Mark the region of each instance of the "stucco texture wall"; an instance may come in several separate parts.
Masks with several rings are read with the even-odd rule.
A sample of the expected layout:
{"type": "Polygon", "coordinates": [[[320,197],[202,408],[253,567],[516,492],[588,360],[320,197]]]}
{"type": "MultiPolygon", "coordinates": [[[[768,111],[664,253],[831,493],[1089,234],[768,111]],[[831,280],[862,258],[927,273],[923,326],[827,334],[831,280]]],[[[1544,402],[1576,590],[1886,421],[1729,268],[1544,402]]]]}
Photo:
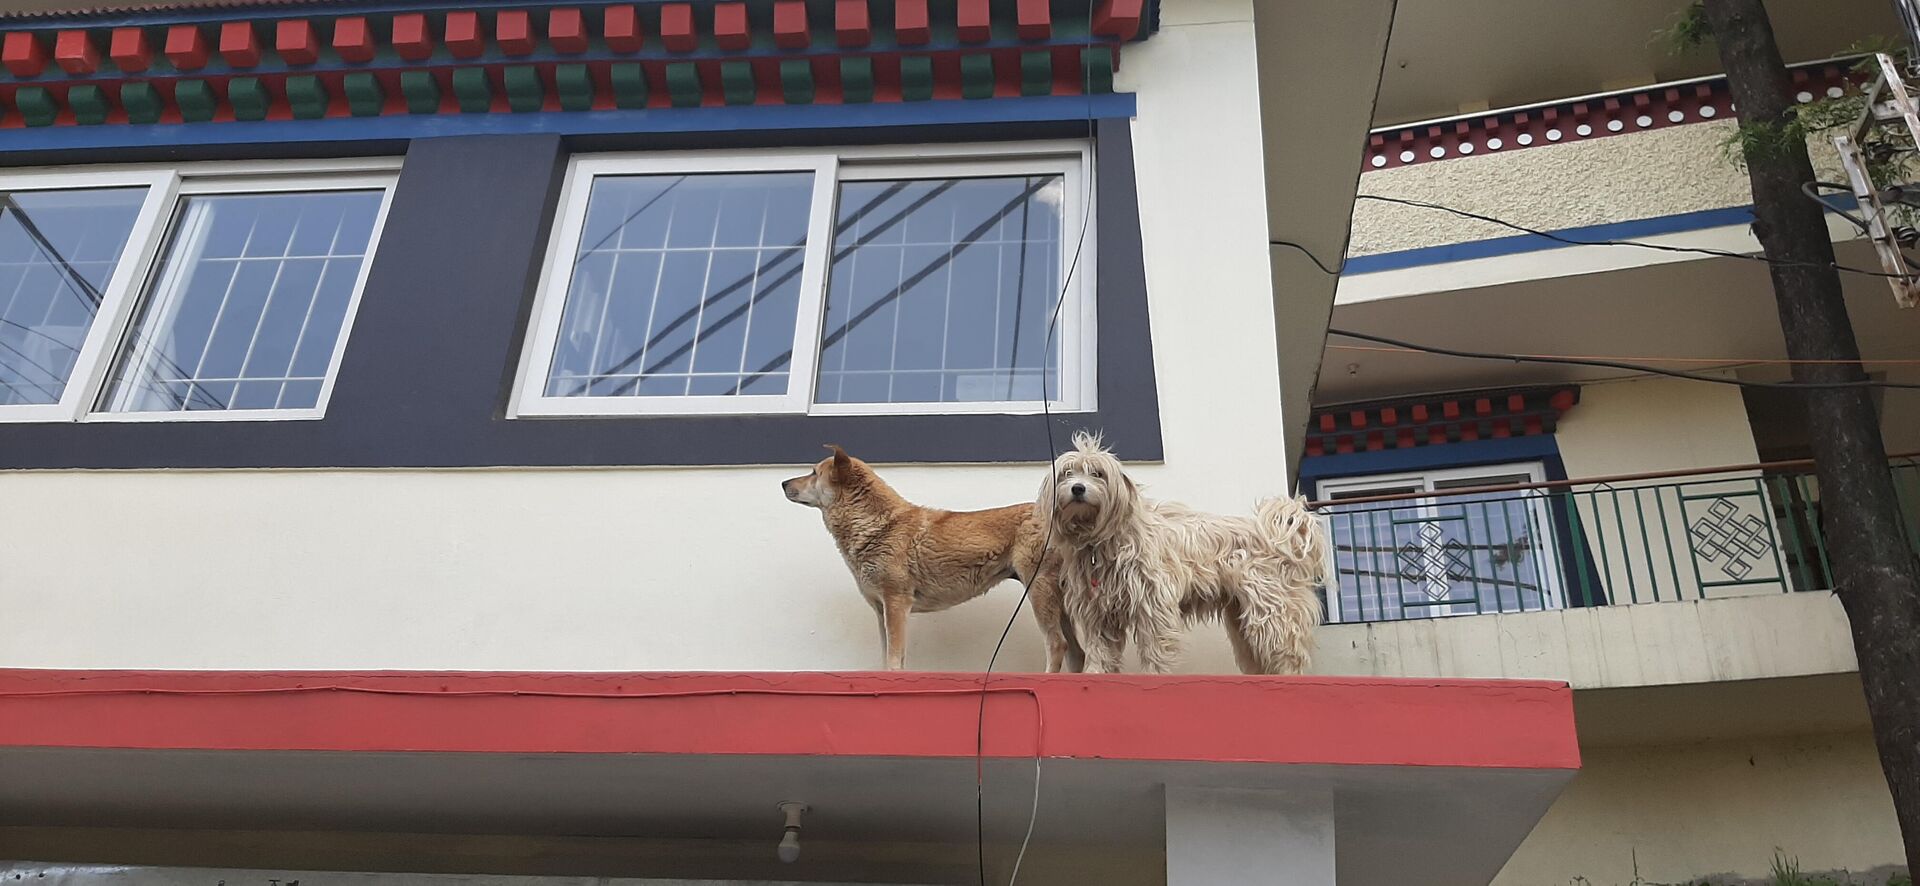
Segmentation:
{"type": "Polygon", "coordinates": [[[1803,872],[1850,872],[1866,882],[1879,882],[1903,857],[1892,805],[1869,733],[1847,733],[1666,746],[1584,748],[1581,771],[1496,878],[1493,886],[1617,886],[1697,882],[1710,876],[1718,883],[1763,882],[1776,852],[1797,859],[1803,872]]]}
{"type": "MultiPolygon", "coordinates": [[[[1751,192],[1745,172],[1726,160],[1721,147],[1735,125],[1729,119],[1606,137],[1494,152],[1366,172],[1360,180],[1360,193],[1426,201],[1487,215],[1535,229],[1556,230],[1751,204],[1751,192]]],[[[1356,205],[1349,255],[1366,255],[1514,235],[1516,231],[1435,210],[1363,200],[1356,205]]],[[[1841,180],[1831,146],[1821,141],[1809,144],[1817,169],[1829,180],[1841,180]]]]}

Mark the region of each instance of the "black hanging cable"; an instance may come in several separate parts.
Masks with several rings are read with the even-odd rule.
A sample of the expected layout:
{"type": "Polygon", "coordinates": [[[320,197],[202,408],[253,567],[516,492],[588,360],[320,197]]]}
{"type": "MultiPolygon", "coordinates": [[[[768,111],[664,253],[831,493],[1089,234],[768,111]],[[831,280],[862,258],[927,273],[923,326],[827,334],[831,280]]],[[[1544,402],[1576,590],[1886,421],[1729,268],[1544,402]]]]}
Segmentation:
{"type": "Polygon", "coordinates": [[[1475,351],[1426,345],[1377,335],[1330,328],[1328,334],[1414,351],[1459,358],[1521,363],[1599,367],[1747,388],[1774,389],[1804,389],[1869,388],[1920,389],[1920,383],[1902,383],[1866,380],[1823,382],[1762,382],[1734,379],[1613,360],[1475,351]]]}
{"type": "MultiPolygon", "coordinates": [[[[1582,246],[1624,246],[1671,253],[1711,256],[1757,262],[1775,266],[1820,268],[1880,278],[1905,279],[1902,275],[1857,268],[1834,263],[1803,262],[1773,259],[1765,256],[1718,249],[1676,246],[1632,240],[1603,239],[1583,240],[1529,227],[1495,217],[1433,202],[1368,194],[1357,194],[1355,200],[1368,200],[1444,212],[1569,245],[1582,246]]],[[[1296,245],[1272,241],[1277,245],[1296,245]]],[[[1323,271],[1328,269],[1316,259],[1323,271]]]]}
{"type": "MultiPolygon", "coordinates": [[[[976,850],[979,884],[986,885],[986,866],[984,852],[984,737],[985,707],[990,681],[997,659],[1012,628],[1029,597],[1031,584],[1043,567],[1050,549],[1053,527],[1049,520],[1034,567],[1035,575],[1026,577],[1022,584],[1022,592],[1006,623],[982,672],[976,720],[976,850]]],[[[1097,144],[1089,150],[1080,230],[1074,251],[1065,271],[1060,292],[1050,311],[1042,351],[1054,350],[1056,359],[1062,358],[1055,339],[1058,319],[1079,264],[1091,223],[1097,144]]],[[[1041,414],[1046,438],[1049,478],[1056,477],[1054,464],[1056,447],[1050,410],[1049,380],[1051,363],[1042,357],[1041,414]]],[[[1014,885],[1037,818],[1040,756],[1042,752],[1036,738],[1034,797],[1027,830],[1007,885],[1014,885]]],[[[1089,99],[1088,137],[1092,139],[1094,123],[1089,99]]]]}

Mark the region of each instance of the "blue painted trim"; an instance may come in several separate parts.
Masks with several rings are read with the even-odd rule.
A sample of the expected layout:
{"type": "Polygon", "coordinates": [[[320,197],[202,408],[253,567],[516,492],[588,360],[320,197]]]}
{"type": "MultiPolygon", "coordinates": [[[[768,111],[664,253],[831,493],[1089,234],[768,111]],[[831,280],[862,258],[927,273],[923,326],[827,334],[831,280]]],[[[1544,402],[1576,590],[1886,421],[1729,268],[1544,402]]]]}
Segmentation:
{"type": "MultiPolygon", "coordinates": [[[[1342,276],[1348,276],[1570,247],[1566,244],[1533,233],[1420,248],[1373,255],[1349,257],[1342,276]]],[[[1555,235],[1578,240],[1623,240],[1750,223],[1753,219],[1751,206],[1738,206],[1643,219],[1586,226],[1552,231],[1555,235]]]]}
{"type": "Polygon", "coordinates": [[[57,150],[331,142],[393,141],[452,136],[549,134],[561,136],[860,128],[968,124],[1059,122],[1132,118],[1136,107],[1134,95],[1121,93],[1092,96],[1054,96],[845,105],[763,106],[510,114],[400,115],[258,122],[145,125],[62,126],[8,130],[0,140],[0,154],[57,150]]]}
{"type": "MultiPolygon", "coordinates": [[[[1341,275],[1346,276],[1434,265],[1460,261],[1573,247],[1568,244],[1534,234],[1511,236],[1347,258],[1341,275]]],[[[1569,239],[1589,241],[1644,239],[1652,236],[1747,224],[1753,221],[1752,206],[1746,205],[1557,230],[1550,233],[1569,239]]],[[[1835,195],[1829,198],[1836,203],[1826,210],[1832,213],[1836,208],[1855,209],[1856,201],[1849,195],[1835,195]]]]}
{"type": "Polygon", "coordinates": [[[1549,434],[1457,442],[1400,449],[1335,454],[1303,458],[1299,472],[1300,482],[1311,497],[1317,498],[1319,482],[1325,479],[1418,471],[1426,469],[1460,467],[1508,462],[1552,459],[1554,466],[1559,464],[1560,456],[1554,436],[1549,434]]]}

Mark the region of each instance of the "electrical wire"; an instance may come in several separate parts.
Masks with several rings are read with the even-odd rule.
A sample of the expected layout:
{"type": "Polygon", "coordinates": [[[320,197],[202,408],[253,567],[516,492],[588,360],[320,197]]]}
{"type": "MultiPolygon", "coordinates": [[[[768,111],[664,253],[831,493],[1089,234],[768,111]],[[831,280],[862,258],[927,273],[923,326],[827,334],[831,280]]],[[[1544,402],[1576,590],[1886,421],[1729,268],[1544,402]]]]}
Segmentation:
{"type": "Polygon", "coordinates": [[[1823,191],[1837,191],[1852,197],[1851,187],[1820,181],[1803,182],[1800,189],[1804,195],[1855,226],[1865,235],[1872,236],[1872,228],[1870,223],[1860,218],[1855,217],[1847,207],[1835,205],[1827,200],[1823,191]]]}
{"type": "MultiPolygon", "coordinates": [[[[1035,575],[1025,577],[1020,597],[1008,618],[981,675],[981,695],[976,724],[976,853],[980,886],[986,885],[986,867],[984,853],[984,740],[985,700],[994,667],[1013,626],[1029,598],[1031,584],[1046,561],[1054,528],[1049,520],[1034,566],[1035,575]]],[[[1064,275],[1060,293],[1050,311],[1045,337],[1046,347],[1054,348],[1058,320],[1082,256],[1092,217],[1093,194],[1096,186],[1097,143],[1092,141],[1094,124],[1089,103],[1088,134],[1090,140],[1079,235],[1064,275]]],[[[1049,477],[1056,481],[1055,454],[1056,444],[1050,410],[1049,381],[1051,362],[1042,359],[1041,417],[1046,439],[1049,477]]],[[[1036,824],[1040,793],[1041,755],[1036,749],[1032,804],[1027,828],[1009,876],[1008,886],[1015,885],[1036,824]]]]}
{"type": "MultiPolygon", "coordinates": [[[[1852,360],[1842,359],[1815,359],[1723,357],[1606,356],[1553,354],[1517,354],[1518,357],[1564,359],[1708,364],[1717,365],[1826,365],[1835,364],[1920,365],[1920,359],[1885,358],[1852,360]]],[[[1405,348],[1350,345],[1327,345],[1327,350],[1391,353],[1422,353],[1419,351],[1405,348]]]]}
{"type": "Polygon", "coordinates": [[[1342,273],[1347,262],[1347,257],[1343,257],[1336,267],[1330,268],[1308,248],[1298,243],[1284,240],[1273,239],[1269,241],[1269,245],[1290,247],[1303,254],[1324,273],[1330,276],[1338,276],[1342,273]]]}
{"type": "MultiPolygon", "coordinates": [[[[986,886],[986,866],[984,852],[984,742],[985,703],[993,670],[1013,625],[1028,602],[1031,584],[1044,566],[1050,550],[1053,527],[1049,520],[1033,569],[1035,574],[1023,581],[1020,597],[1008,618],[981,675],[980,696],[976,721],[976,856],[979,885],[986,886]]],[[[1055,349],[1056,357],[1060,356],[1055,337],[1059,315],[1070,292],[1092,222],[1093,195],[1097,186],[1097,134],[1091,94],[1087,93],[1086,134],[1089,146],[1087,168],[1084,175],[1081,223],[1074,250],[1063,276],[1061,290],[1050,311],[1042,349],[1055,349]]],[[[1015,886],[1037,822],[1041,785],[1042,750],[1036,745],[1031,806],[1027,827],[1010,873],[1007,886],[1015,886]]],[[[1057,481],[1056,448],[1050,406],[1049,384],[1052,364],[1042,356],[1041,418],[1046,440],[1046,454],[1051,487],[1057,481]]],[[[1095,10],[1094,0],[1087,0],[1088,21],[1092,21],[1095,10]]]]}
{"type": "MultiPolygon", "coordinates": [[[[1866,380],[1825,382],[1762,382],[1734,379],[1613,360],[1472,351],[1419,344],[1382,336],[1330,328],[1328,334],[1386,345],[1407,350],[1460,358],[1511,362],[1600,367],[1747,388],[1774,389],[1830,389],[1855,388],[1920,389],[1920,383],[1901,383],[1866,380]]],[[[1855,361],[1838,361],[1849,364],[1855,361]]]]}
{"type": "Polygon", "coordinates": [[[1630,240],[1582,240],[1528,227],[1499,218],[1432,202],[1370,194],[1356,194],[1356,200],[1368,200],[1444,212],[1569,245],[1582,246],[1625,246],[1679,254],[1693,254],[1758,262],[1781,267],[1805,267],[1825,269],[1889,279],[1908,279],[1902,275],[1851,267],[1835,263],[1804,262],[1774,259],[1766,256],[1710,248],[1684,247],[1630,240]]]}

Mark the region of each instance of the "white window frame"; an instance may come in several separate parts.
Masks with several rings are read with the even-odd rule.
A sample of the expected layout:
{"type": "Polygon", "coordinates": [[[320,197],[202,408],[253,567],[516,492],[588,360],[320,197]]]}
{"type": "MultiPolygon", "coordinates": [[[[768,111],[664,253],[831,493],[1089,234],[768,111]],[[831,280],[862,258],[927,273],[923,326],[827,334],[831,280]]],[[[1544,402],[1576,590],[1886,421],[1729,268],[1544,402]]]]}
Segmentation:
{"type": "Polygon", "coordinates": [[[994,144],[885,146],[787,150],[666,152],[586,155],[570,161],[507,412],[510,418],[601,416],[751,414],[878,415],[1071,413],[1094,411],[1096,336],[1094,230],[1095,211],[1088,174],[1091,148],[1085,140],[994,144]],[[1057,400],[1012,401],[818,404],[815,399],[839,183],[907,178],[959,178],[1059,173],[1063,177],[1061,270],[1068,278],[1057,330],[1061,342],[1057,400]],[[797,172],[814,174],[787,393],[779,395],[578,397],[553,397],[545,394],[594,179],[604,176],[797,172]]]}
{"type": "Polygon", "coordinates": [[[111,276],[58,403],[0,405],[0,423],[313,420],[323,418],[392,200],[400,158],[356,158],[339,160],[214,162],[173,165],[49,168],[0,175],[0,191],[70,190],[144,186],[148,189],[115,271],[111,276]],[[155,275],[183,197],[201,195],[308,192],[331,190],[379,190],[383,194],[368,241],[368,252],[355,281],[315,407],[307,409],[214,410],[113,413],[100,410],[113,365],[126,341],[135,312],[156,282],[155,275]]]}
{"type": "MultiPolygon", "coordinates": [[[[1326,501],[1339,494],[1363,494],[1376,489],[1382,494],[1404,494],[1408,496],[1406,508],[1419,510],[1423,516],[1433,516],[1445,498],[1417,497],[1437,491],[1436,484],[1454,480],[1525,475],[1529,484],[1546,482],[1544,462],[1530,461],[1432,469],[1386,474],[1372,474],[1323,479],[1316,483],[1316,497],[1326,501]],[[1418,485],[1417,492],[1396,493],[1392,490],[1418,485]]],[[[1537,541],[1539,554],[1550,559],[1554,569],[1546,570],[1547,581],[1540,590],[1545,610],[1564,609],[1566,602],[1560,568],[1557,531],[1552,512],[1545,499],[1528,495],[1527,507],[1536,512],[1535,519],[1549,536],[1537,541]]],[[[1333,553],[1330,547],[1326,602],[1329,624],[1342,619],[1344,603],[1338,587],[1338,573],[1332,566],[1333,553]]],[[[1422,607],[1422,614],[1402,619],[1412,621],[1428,618],[1474,613],[1473,603],[1422,607]]]]}

